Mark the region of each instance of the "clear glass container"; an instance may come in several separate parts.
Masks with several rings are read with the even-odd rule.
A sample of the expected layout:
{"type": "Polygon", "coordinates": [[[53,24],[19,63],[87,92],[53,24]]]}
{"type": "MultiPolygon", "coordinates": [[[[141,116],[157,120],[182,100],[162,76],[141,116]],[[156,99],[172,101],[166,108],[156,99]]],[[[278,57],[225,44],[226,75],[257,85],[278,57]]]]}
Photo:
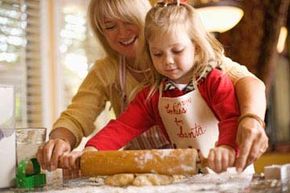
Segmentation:
{"type": "Polygon", "coordinates": [[[38,127],[32,127],[28,128],[18,128],[16,129],[16,133],[17,159],[17,163],[18,163],[22,160],[30,159],[36,157],[36,154],[39,147],[45,142],[46,138],[46,128],[38,127]]]}

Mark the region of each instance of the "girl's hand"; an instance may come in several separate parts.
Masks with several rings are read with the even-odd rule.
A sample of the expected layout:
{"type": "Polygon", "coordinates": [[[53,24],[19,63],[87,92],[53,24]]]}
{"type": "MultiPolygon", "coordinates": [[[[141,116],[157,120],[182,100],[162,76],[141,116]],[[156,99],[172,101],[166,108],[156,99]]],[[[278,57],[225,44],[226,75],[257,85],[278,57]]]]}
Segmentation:
{"type": "Polygon", "coordinates": [[[218,173],[222,172],[227,170],[227,168],[233,166],[235,161],[235,151],[232,147],[225,145],[221,145],[210,150],[208,157],[208,166],[213,170],[218,173]]]}
{"type": "Polygon", "coordinates": [[[59,166],[63,169],[76,170],[80,169],[80,158],[84,151],[71,151],[73,152],[66,153],[61,156],[59,160],[59,166]]]}
{"type": "Polygon", "coordinates": [[[97,151],[97,149],[93,147],[87,147],[82,151],[73,151],[69,153],[66,153],[61,156],[59,160],[59,166],[64,169],[75,170],[81,169],[80,168],[80,158],[83,153],[87,151],[97,151]]]}

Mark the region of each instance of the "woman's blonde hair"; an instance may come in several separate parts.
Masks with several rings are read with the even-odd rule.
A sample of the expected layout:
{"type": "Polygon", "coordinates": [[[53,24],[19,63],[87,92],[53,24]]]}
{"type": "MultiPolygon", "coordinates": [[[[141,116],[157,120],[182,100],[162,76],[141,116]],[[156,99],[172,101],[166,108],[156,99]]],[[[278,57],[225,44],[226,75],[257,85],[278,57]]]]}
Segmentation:
{"type": "Polygon", "coordinates": [[[139,40],[142,42],[144,38],[142,37],[143,35],[144,23],[146,14],[151,7],[150,1],[146,0],[91,0],[89,5],[88,12],[89,19],[90,25],[95,35],[101,43],[106,53],[109,57],[118,58],[118,53],[111,48],[107,42],[103,34],[102,25],[104,17],[118,19],[126,21],[135,24],[140,29],[139,40]]]}
{"type": "Polygon", "coordinates": [[[195,62],[193,72],[193,77],[196,78],[201,77],[205,71],[205,67],[209,65],[215,67],[221,64],[224,53],[222,45],[216,40],[214,36],[206,31],[200,19],[196,10],[190,5],[186,4],[174,5],[170,4],[166,6],[156,4],[148,13],[145,20],[145,25],[144,32],[145,40],[140,54],[139,52],[138,62],[147,62],[151,69],[151,83],[152,87],[150,96],[155,92],[161,81],[162,77],[156,70],[153,65],[152,60],[150,54],[148,42],[156,37],[160,37],[165,34],[173,31],[178,28],[185,30],[191,39],[195,47],[195,62]]]}

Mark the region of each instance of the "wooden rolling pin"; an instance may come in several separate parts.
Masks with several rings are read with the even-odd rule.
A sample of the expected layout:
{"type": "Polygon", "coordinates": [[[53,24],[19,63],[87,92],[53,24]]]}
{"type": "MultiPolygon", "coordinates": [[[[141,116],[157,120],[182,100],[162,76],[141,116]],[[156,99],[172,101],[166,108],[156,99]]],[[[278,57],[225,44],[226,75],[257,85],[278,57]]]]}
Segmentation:
{"type": "Polygon", "coordinates": [[[198,159],[198,152],[194,149],[165,149],[161,150],[139,150],[117,151],[88,151],[84,153],[81,157],[80,164],[81,172],[83,176],[90,176],[88,177],[103,175],[110,175],[122,173],[154,173],[170,175],[178,174],[179,175],[192,175],[197,173],[196,163],[198,159]]]}

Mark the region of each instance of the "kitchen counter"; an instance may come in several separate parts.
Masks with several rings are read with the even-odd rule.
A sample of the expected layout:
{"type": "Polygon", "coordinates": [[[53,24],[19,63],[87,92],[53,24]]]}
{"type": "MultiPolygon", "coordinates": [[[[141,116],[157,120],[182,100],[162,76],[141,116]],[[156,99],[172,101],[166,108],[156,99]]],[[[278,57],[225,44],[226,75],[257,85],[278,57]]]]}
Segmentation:
{"type": "Polygon", "coordinates": [[[268,152],[263,155],[256,161],[254,165],[255,167],[255,172],[257,173],[261,173],[264,171],[264,167],[266,166],[275,165],[281,165],[290,163],[290,151],[288,152],[268,152]]]}
{"type": "Polygon", "coordinates": [[[91,179],[85,178],[80,178],[69,180],[60,185],[48,186],[44,187],[44,188],[27,191],[16,189],[2,190],[3,193],[11,193],[34,192],[41,193],[45,192],[50,193],[191,193],[195,192],[220,193],[267,193],[278,193],[282,192],[285,193],[290,191],[290,181],[284,184],[277,180],[266,180],[260,175],[253,176],[248,174],[233,174],[224,173],[220,174],[209,174],[205,175],[201,174],[186,178],[180,181],[170,185],[137,187],[133,186],[123,187],[114,187],[103,185],[103,178],[100,177],[91,179]]]}

